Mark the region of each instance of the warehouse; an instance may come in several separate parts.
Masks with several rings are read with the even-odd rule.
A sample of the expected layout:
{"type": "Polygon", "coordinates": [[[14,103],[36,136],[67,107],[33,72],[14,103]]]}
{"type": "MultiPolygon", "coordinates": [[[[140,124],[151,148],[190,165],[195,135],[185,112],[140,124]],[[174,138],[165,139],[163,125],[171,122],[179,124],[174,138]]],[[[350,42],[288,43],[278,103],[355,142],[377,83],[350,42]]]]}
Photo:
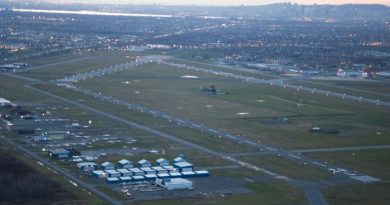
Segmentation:
{"type": "Polygon", "coordinates": [[[193,189],[193,187],[192,182],[186,179],[180,178],[174,178],[172,179],[156,179],[156,184],[168,190],[189,189],[193,189]]]}
{"type": "Polygon", "coordinates": [[[132,173],[133,176],[140,176],[144,175],[144,171],[139,169],[140,168],[132,168],[130,169],[129,169],[132,173]]]}
{"type": "Polygon", "coordinates": [[[199,171],[195,171],[197,177],[198,176],[203,177],[204,176],[205,177],[210,175],[208,171],[206,170],[203,170],[199,171]]]}
{"type": "Polygon", "coordinates": [[[168,172],[168,170],[163,168],[163,167],[156,166],[151,168],[157,172],[157,174],[167,174],[168,172]]]}
{"type": "Polygon", "coordinates": [[[109,177],[113,177],[111,178],[116,177],[120,177],[121,175],[121,173],[115,170],[106,170],[107,174],[108,172],[109,177]]]}
{"type": "Polygon", "coordinates": [[[149,168],[151,167],[146,167],[144,168],[139,168],[143,171],[145,171],[143,172],[147,175],[148,174],[156,174],[156,170],[149,168]]]}
{"type": "Polygon", "coordinates": [[[126,177],[127,176],[131,176],[132,174],[132,172],[126,169],[120,169],[116,170],[120,173],[121,173],[121,176],[126,177]]]}
{"type": "Polygon", "coordinates": [[[177,162],[179,163],[175,163],[174,166],[176,168],[181,172],[192,171],[193,169],[193,165],[191,163],[185,162],[177,162]]]}
{"type": "Polygon", "coordinates": [[[133,162],[125,159],[121,159],[123,160],[118,161],[118,163],[120,166],[120,168],[124,169],[128,169],[133,168],[133,162]]]}
{"type": "Polygon", "coordinates": [[[157,176],[156,174],[148,174],[144,175],[145,179],[148,180],[154,180],[158,177],[157,176]]]}
{"type": "Polygon", "coordinates": [[[61,148],[57,149],[51,150],[49,152],[49,156],[53,158],[60,159],[65,159],[69,158],[69,151],[65,149],[61,148]]]}
{"type": "Polygon", "coordinates": [[[128,182],[132,181],[132,177],[128,176],[123,176],[125,177],[119,177],[122,182],[128,182]]]}
{"type": "Polygon", "coordinates": [[[101,164],[101,167],[105,170],[114,170],[115,169],[115,165],[109,162],[105,162],[101,164]]]}
{"type": "Polygon", "coordinates": [[[170,165],[168,166],[164,166],[162,167],[168,171],[168,173],[174,172],[178,172],[179,171],[172,166],[170,165]]]}
{"type": "Polygon", "coordinates": [[[160,158],[156,160],[158,166],[168,166],[169,165],[169,161],[163,158],[160,158]]]}
{"type": "Polygon", "coordinates": [[[176,157],[173,161],[175,163],[182,162],[186,162],[187,161],[184,157],[178,156],[180,157],[176,157]]]}
{"type": "Polygon", "coordinates": [[[108,176],[109,175],[105,172],[101,170],[97,170],[92,172],[94,176],[98,177],[99,178],[107,178],[108,176]]]}
{"type": "Polygon", "coordinates": [[[145,159],[141,159],[143,160],[138,161],[138,165],[140,168],[151,167],[151,162],[145,159]]]}
{"type": "Polygon", "coordinates": [[[10,101],[3,98],[0,98],[0,107],[5,107],[11,105],[11,102],[10,101]]]}
{"type": "Polygon", "coordinates": [[[119,178],[115,177],[108,177],[110,178],[106,178],[106,181],[110,183],[116,183],[120,182],[119,178]]]}
{"type": "Polygon", "coordinates": [[[82,163],[78,163],[77,166],[79,168],[83,171],[92,171],[96,169],[97,165],[96,163],[90,162],[80,162],[82,163]]]}

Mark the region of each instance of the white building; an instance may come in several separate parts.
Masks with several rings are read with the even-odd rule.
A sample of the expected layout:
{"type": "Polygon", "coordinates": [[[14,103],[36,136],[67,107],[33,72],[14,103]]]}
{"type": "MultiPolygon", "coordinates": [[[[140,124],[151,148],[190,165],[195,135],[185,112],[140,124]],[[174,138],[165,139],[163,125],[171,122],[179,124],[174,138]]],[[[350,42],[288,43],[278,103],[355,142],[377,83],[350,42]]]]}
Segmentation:
{"type": "Polygon", "coordinates": [[[0,98],[0,107],[8,106],[11,105],[11,101],[7,100],[3,98],[0,98]]]}
{"type": "Polygon", "coordinates": [[[156,184],[167,189],[168,190],[186,189],[193,189],[192,182],[186,179],[180,178],[174,178],[170,179],[166,178],[162,179],[157,178],[156,180],[156,184]]]}

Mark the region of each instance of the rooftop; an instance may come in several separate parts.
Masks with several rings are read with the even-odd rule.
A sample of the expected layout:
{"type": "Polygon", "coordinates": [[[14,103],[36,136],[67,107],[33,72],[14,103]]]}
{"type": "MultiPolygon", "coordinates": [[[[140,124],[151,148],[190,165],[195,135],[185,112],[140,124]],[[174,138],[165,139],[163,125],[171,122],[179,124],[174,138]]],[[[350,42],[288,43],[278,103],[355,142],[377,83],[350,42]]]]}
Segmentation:
{"type": "Polygon", "coordinates": [[[61,148],[57,149],[56,149],[49,151],[53,154],[69,154],[69,151],[65,149],[61,148]]]}
{"type": "Polygon", "coordinates": [[[183,168],[184,167],[192,167],[193,165],[193,164],[186,162],[178,162],[174,164],[175,166],[183,168]]]}

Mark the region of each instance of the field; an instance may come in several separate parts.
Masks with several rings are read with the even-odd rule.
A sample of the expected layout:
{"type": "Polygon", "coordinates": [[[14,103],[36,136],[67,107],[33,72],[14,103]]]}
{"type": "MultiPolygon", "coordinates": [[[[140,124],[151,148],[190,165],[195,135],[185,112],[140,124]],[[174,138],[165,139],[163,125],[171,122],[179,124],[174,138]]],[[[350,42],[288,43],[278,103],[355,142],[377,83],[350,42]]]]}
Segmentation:
{"type": "Polygon", "coordinates": [[[232,79],[185,70],[181,70],[168,66],[156,64],[146,64],[131,70],[117,73],[113,75],[98,78],[78,83],[83,87],[122,99],[140,104],[198,122],[202,122],[214,128],[225,129],[233,133],[248,136],[258,141],[273,144],[281,147],[294,148],[330,147],[389,143],[389,139],[385,136],[389,133],[387,116],[390,110],[379,107],[343,101],[330,97],[319,96],[275,87],[267,85],[253,85],[232,79]],[[339,130],[339,134],[333,135],[307,132],[314,126],[339,130]],[[211,84],[215,84],[217,88],[226,93],[217,95],[201,93],[201,89],[211,84]],[[183,79],[184,75],[197,75],[200,79],[183,79]],[[281,123],[283,118],[288,118],[289,123],[281,123]],[[299,102],[304,107],[296,107],[299,102]],[[377,131],[384,135],[376,135],[377,131]],[[243,113],[248,115],[239,115],[243,113]]]}
{"type": "MultiPolygon", "coordinates": [[[[280,152],[291,149],[322,148],[389,144],[390,126],[388,118],[390,111],[384,107],[360,103],[262,84],[252,84],[238,80],[169,66],[157,63],[147,63],[132,69],[78,82],[75,85],[129,102],[141,105],[199,123],[203,123],[212,128],[244,136],[257,142],[276,146],[280,152]],[[334,134],[309,132],[310,129],[317,126],[326,129],[333,129],[339,131],[334,134]],[[218,90],[217,95],[201,91],[213,84],[218,90]],[[183,76],[194,76],[199,77],[192,79],[183,76]]],[[[265,204],[308,204],[305,198],[306,188],[295,181],[312,183],[317,185],[337,179],[330,172],[312,167],[302,162],[263,153],[260,149],[231,141],[193,129],[182,127],[178,124],[133,110],[125,106],[107,102],[49,83],[43,83],[24,86],[29,82],[0,75],[0,96],[14,101],[39,115],[45,108],[53,117],[62,118],[85,125],[92,122],[87,130],[79,130],[78,134],[85,136],[110,136],[117,137],[117,142],[106,140],[97,140],[85,145],[74,145],[83,152],[110,153],[99,158],[96,163],[107,161],[115,162],[124,158],[135,162],[144,158],[153,162],[161,157],[171,160],[179,154],[185,154],[191,162],[195,164],[195,169],[208,169],[213,177],[239,181],[253,193],[226,195],[219,193],[167,200],[134,202],[139,204],[256,204],[260,201],[265,204]],[[276,180],[271,176],[241,166],[225,158],[229,156],[288,177],[291,181],[276,180]],[[153,132],[131,126],[124,121],[131,121],[173,136],[178,140],[173,140],[153,132]],[[35,88],[60,96],[70,101],[35,93],[35,88]],[[160,154],[153,154],[157,149],[160,154]],[[90,108],[97,109],[100,113],[90,108]]],[[[39,68],[15,74],[42,80],[52,80],[132,60],[136,57],[146,53],[116,52],[99,52],[80,54],[58,55],[58,65],[56,56],[37,59],[29,62],[39,68]]],[[[388,150],[383,150],[306,153],[305,155],[349,169],[358,171],[387,181],[389,177],[388,150]]],[[[355,185],[331,186],[321,190],[327,201],[332,204],[366,204],[372,200],[377,204],[384,204],[387,198],[384,192],[389,189],[386,183],[369,185],[355,185]],[[358,192],[369,196],[353,195],[358,192]]],[[[37,147],[28,147],[29,141],[21,138],[12,137],[16,142],[34,151],[52,163],[77,176],[82,176],[74,164],[51,159],[37,147]]],[[[260,78],[271,79],[279,76],[267,73],[249,73],[183,60],[174,59],[172,61],[260,78]]],[[[52,190],[64,190],[66,194],[74,195],[82,204],[89,197],[65,181],[54,180],[58,187],[52,190]]],[[[123,201],[123,197],[100,180],[85,177],[83,180],[116,199],[123,201]]],[[[369,84],[359,85],[354,84],[350,90],[354,94],[378,95],[369,84]]],[[[339,84],[335,91],[345,91],[349,85],[339,84]]],[[[101,201],[93,197],[91,202],[98,205],[101,201]]],[[[378,92],[386,93],[387,87],[381,87],[378,92]]],[[[54,178],[59,177],[48,171],[48,175],[54,178]]],[[[328,88],[326,82],[321,82],[321,86],[328,88]]],[[[53,193],[53,197],[64,197],[53,193]]]]}

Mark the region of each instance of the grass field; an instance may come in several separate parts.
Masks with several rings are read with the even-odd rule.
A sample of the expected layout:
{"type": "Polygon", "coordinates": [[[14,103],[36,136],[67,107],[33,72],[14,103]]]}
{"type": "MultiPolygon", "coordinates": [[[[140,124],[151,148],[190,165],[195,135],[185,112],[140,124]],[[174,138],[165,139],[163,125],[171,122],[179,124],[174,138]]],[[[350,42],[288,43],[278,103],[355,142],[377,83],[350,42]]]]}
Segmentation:
{"type": "Polygon", "coordinates": [[[356,151],[334,152],[308,153],[304,155],[306,155],[319,159],[335,164],[341,164],[345,167],[351,170],[358,170],[365,173],[381,179],[385,181],[390,181],[390,162],[389,158],[390,154],[390,150],[386,149],[382,150],[372,150],[356,151]]]}
{"type": "Polygon", "coordinates": [[[81,82],[81,86],[109,95],[132,102],[140,103],[149,107],[206,124],[212,127],[220,129],[226,129],[233,133],[249,136],[256,140],[284,147],[295,148],[345,146],[375,144],[386,144],[390,142],[389,138],[385,137],[389,132],[389,122],[386,116],[390,113],[389,109],[351,102],[329,97],[321,96],[270,86],[249,84],[232,79],[185,70],[181,70],[164,65],[154,64],[146,64],[129,71],[120,72],[112,75],[81,82]],[[341,133],[334,135],[311,133],[307,131],[314,126],[337,129],[341,133]],[[229,94],[223,95],[201,94],[201,87],[206,87],[213,83],[219,89],[229,94]],[[284,118],[290,119],[288,124],[270,122],[284,118]],[[200,79],[181,79],[182,75],[195,75],[200,79]],[[303,103],[304,107],[297,107],[297,103],[303,103]],[[251,113],[240,117],[239,113],[251,113]],[[384,135],[376,135],[377,131],[384,135]]]}
{"type": "Polygon", "coordinates": [[[126,107],[109,104],[105,102],[97,101],[96,99],[81,95],[65,89],[54,86],[47,85],[45,86],[39,86],[39,87],[49,91],[60,95],[76,101],[81,98],[83,99],[83,103],[98,109],[108,112],[112,113],[123,118],[143,124],[176,136],[205,146],[209,148],[215,149],[215,151],[228,152],[245,152],[256,151],[256,149],[241,145],[236,144],[232,142],[224,140],[202,133],[198,131],[187,128],[183,128],[174,126],[167,121],[156,118],[134,111],[127,109],[126,107]],[[209,143],[214,142],[216,143],[209,143]]]}

